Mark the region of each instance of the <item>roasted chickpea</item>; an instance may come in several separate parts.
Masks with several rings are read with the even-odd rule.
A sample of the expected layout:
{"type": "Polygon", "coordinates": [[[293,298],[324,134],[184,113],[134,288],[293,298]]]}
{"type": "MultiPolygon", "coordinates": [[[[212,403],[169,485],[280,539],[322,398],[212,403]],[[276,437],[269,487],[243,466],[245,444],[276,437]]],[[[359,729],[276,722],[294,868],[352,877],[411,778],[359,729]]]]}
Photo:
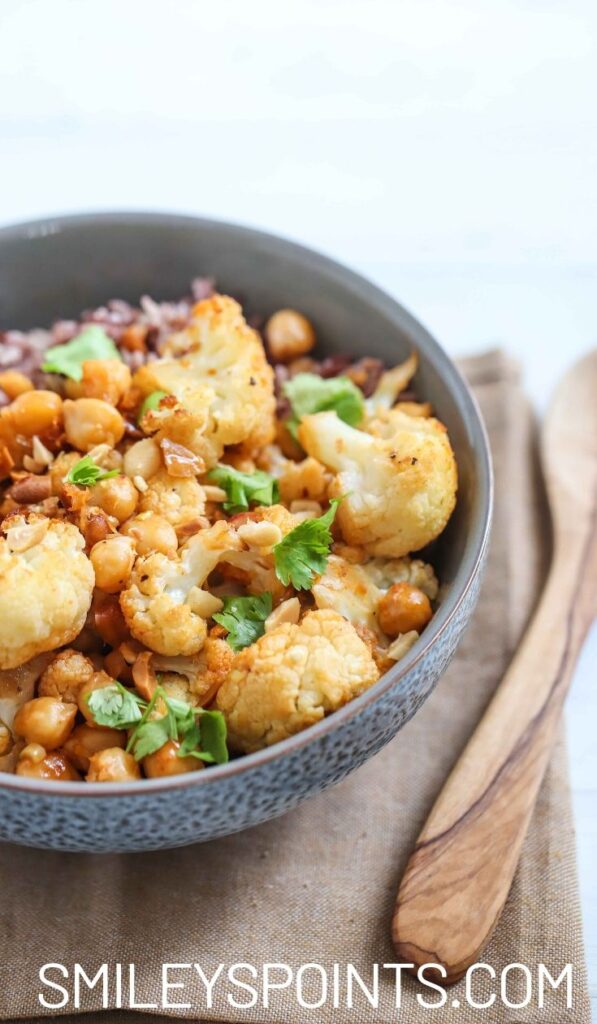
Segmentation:
{"type": "Polygon", "coordinates": [[[95,398],[81,398],[74,401],[68,400],[64,402],[64,426],[67,439],[72,446],[86,453],[99,444],[108,444],[112,447],[116,446],[124,435],[125,425],[122,416],[113,406],[106,402],[95,398]]]}
{"type": "Polygon", "coordinates": [[[136,780],[140,779],[141,775],[139,767],[133,756],[119,747],[113,747],[101,750],[91,756],[89,762],[89,770],[86,778],[88,782],[116,782],[136,780]]]}
{"type": "Polygon", "coordinates": [[[161,451],[158,445],[149,437],[134,443],[126,452],[124,456],[123,467],[124,471],[129,478],[133,479],[138,476],[145,480],[149,480],[153,476],[159,472],[162,467],[161,451]]]}
{"type": "Polygon", "coordinates": [[[139,555],[147,555],[157,551],[171,557],[175,555],[178,545],[177,535],[173,527],[163,516],[150,512],[145,512],[128,520],[123,526],[121,532],[126,536],[132,538],[135,544],[136,550],[139,555]]]}
{"type": "Polygon", "coordinates": [[[33,390],[34,386],[31,380],[23,374],[17,371],[11,370],[0,373],[0,387],[8,397],[12,401],[22,394],[33,390]]]}
{"type": "Polygon", "coordinates": [[[63,745],[72,730],[77,710],[74,704],[61,701],[54,697],[48,696],[42,696],[28,701],[20,707],[15,716],[14,723],[14,730],[16,734],[23,737],[28,744],[39,744],[47,750],[53,750],[63,745]]]}
{"type": "Polygon", "coordinates": [[[300,313],[292,309],[281,309],[272,315],[265,325],[265,335],[273,361],[286,363],[311,351],[315,344],[315,333],[312,325],[308,319],[300,313]]]}
{"type": "Polygon", "coordinates": [[[59,395],[51,391],[41,390],[35,390],[20,394],[12,403],[8,410],[10,420],[16,432],[27,437],[43,434],[60,423],[63,407],[63,402],[59,395]]]}
{"type": "Polygon", "coordinates": [[[415,630],[419,633],[423,630],[432,617],[432,609],[429,599],[425,593],[418,588],[406,582],[400,582],[392,585],[386,593],[380,600],[378,606],[378,619],[380,627],[388,636],[393,637],[415,630]]]}
{"type": "Polygon", "coordinates": [[[83,362],[82,369],[83,375],[81,381],[68,380],[65,386],[66,394],[70,399],[89,398],[99,399],[114,406],[118,405],[126,393],[131,383],[131,374],[129,368],[122,360],[116,358],[101,360],[87,360],[83,362]]]}
{"type": "Polygon", "coordinates": [[[42,747],[33,750],[28,745],[21,753],[16,766],[15,773],[20,776],[58,781],[75,781],[82,778],[62,751],[45,752],[42,747]],[[39,750],[44,756],[39,757],[39,750]]]}
{"type": "Polygon", "coordinates": [[[89,489],[89,504],[101,508],[107,515],[112,516],[122,523],[134,514],[139,496],[138,492],[131,480],[125,475],[118,476],[101,481],[89,489]]]}
{"type": "Polygon", "coordinates": [[[131,538],[116,534],[96,544],[90,552],[90,559],[94,569],[96,586],[101,590],[111,594],[120,592],[127,584],[135,559],[135,553],[134,544],[131,538]]]}
{"type": "Polygon", "coordinates": [[[76,727],[64,745],[64,750],[70,760],[76,768],[85,773],[89,770],[90,757],[103,750],[126,747],[126,732],[102,726],[92,726],[84,722],[76,727]]]}
{"type": "Polygon", "coordinates": [[[5,723],[0,720],[0,757],[2,757],[9,753],[13,746],[13,740],[11,731],[5,723]]]}
{"type": "Polygon", "coordinates": [[[180,748],[180,742],[173,740],[169,740],[158,750],[144,758],[142,763],[145,774],[148,778],[153,778],[177,775],[197,770],[204,767],[203,762],[193,757],[179,757],[178,752],[180,748]]]}
{"type": "Polygon", "coordinates": [[[94,725],[94,719],[88,704],[88,698],[90,694],[96,690],[115,685],[115,680],[102,670],[93,674],[91,679],[84,683],[79,690],[77,703],[80,711],[88,722],[94,725]]]}
{"type": "Polygon", "coordinates": [[[77,704],[78,692],[81,686],[93,676],[95,671],[92,662],[80,652],[71,649],[67,649],[59,653],[45,669],[40,680],[38,690],[39,696],[45,696],[54,697],[66,703],[77,704]]]}

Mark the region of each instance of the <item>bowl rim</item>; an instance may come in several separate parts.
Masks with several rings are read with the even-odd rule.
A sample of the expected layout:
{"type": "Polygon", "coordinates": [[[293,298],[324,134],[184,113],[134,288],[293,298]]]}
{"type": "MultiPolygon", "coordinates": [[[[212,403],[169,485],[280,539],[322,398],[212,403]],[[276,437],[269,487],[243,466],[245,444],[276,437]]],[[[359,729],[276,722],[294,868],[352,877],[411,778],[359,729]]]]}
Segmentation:
{"type": "Polygon", "coordinates": [[[0,789],[42,794],[46,797],[111,798],[157,794],[180,788],[214,785],[308,747],[356,716],[404,678],[423,660],[452,623],[476,579],[484,560],[491,532],[494,492],[493,468],[487,431],[475,397],[454,362],[424,326],[395,299],[367,278],[332,258],[285,237],[244,225],[218,219],[163,211],[108,210],[50,215],[0,227],[0,248],[4,241],[38,239],[80,227],[98,224],[137,227],[146,225],[214,230],[235,235],[242,234],[282,254],[292,254],[310,261],[311,265],[339,281],[398,324],[424,346],[424,355],[442,377],[449,380],[474,442],[474,455],[477,473],[477,506],[463,558],[447,595],[422,636],[404,658],[361,695],[305,730],[262,750],[210,767],[209,771],[198,771],[175,776],[132,782],[87,784],[84,780],[56,783],[49,780],[25,778],[0,771],[0,789]]]}

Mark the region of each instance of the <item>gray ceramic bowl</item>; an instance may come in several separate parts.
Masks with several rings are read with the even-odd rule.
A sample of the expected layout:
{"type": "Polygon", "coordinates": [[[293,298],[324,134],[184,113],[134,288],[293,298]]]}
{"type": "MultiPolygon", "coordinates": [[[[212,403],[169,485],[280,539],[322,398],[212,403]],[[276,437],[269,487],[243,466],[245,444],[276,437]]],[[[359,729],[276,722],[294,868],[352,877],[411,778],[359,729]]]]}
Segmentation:
{"type": "Polygon", "coordinates": [[[243,297],[247,309],[267,315],[281,306],[297,307],[314,322],[321,351],[377,356],[394,365],[414,347],[421,358],[416,383],[420,395],[430,400],[449,429],[459,464],[460,483],[457,510],[432,555],[444,588],[441,606],[411,653],[362,696],[308,730],[266,750],[199,773],[132,784],[53,783],[0,774],[0,837],[21,844],[65,850],[111,851],[144,850],[188,844],[239,831],[287,811],[306,798],[341,780],[384,746],[422,705],[450,660],[475,604],[488,540],[492,497],[490,458],[485,432],[475,403],[454,365],[423,327],[396,302],[362,278],[330,260],[280,238],[228,224],[180,216],[119,213],[54,218],[0,230],[0,328],[41,326],[116,296],[135,301],[144,292],[158,298],[173,298],[185,292],[192,276],[214,275],[221,290],[243,297]]]}

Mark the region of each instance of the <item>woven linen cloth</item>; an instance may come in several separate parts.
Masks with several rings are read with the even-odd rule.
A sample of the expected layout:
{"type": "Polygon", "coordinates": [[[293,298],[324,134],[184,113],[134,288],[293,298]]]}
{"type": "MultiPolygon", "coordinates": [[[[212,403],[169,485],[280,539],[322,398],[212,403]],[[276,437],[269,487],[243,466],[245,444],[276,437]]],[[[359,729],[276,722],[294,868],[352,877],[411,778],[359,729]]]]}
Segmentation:
{"type": "MultiPolygon", "coordinates": [[[[520,1009],[505,1007],[499,997],[499,983],[484,972],[475,977],[473,996],[478,1004],[498,993],[490,1010],[467,1007],[464,981],[449,990],[446,1006],[432,1010],[419,1005],[417,993],[431,1004],[439,994],[405,977],[400,1010],[395,1007],[395,972],[379,969],[378,1007],[372,1007],[356,983],[350,1009],[342,981],[338,1008],[331,996],[334,963],[342,980],[351,963],[370,989],[374,983],[374,966],[396,961],[389,938],[390,921],[399,879],[429,809],[506,668],[536,599],[544,570],[545,547],[540,533],[546,518],[537,468],[534,425],[513,364],[498,351],[463,361],[462,366],[480,402],[491,438],[496,475],[496,511],[489,563],[478,608],[452,664],[424,708],[382,752],[344,782],[283,817],[249,831],[208,844],[151,854],[100,856],[47,852],[0,845],[0,1019],[32,1021],[43,1013],[89,1024],[163,1021],[166,1014],[198,1021],[245,1021],[254,1024],[374,1022],[469,1024],[479,1021],[554,1024],[590,1021],[575,860],[575,847],[565,753],[560,740],[547,773],[508,903],[482,960],[499,972],[510,963],[527,965],[534,986],[530,1004],[520,1009]],[[221,962],[225,965],[209,1009],[204,986],[191,968],[172,972],[170,981],[185,980],[185,988],[169,990],[170,1002],[191,1002],[191,1009],[100,1010],[101,988],[81,989],[81,1016],[74,1014],[72,981],[49,975],[67,988],[71,1001],[61,1010],[42,1010],[37,993],[58,1001],[59,993],[41,985],[37,972],[48,962],[83,965],[89,977],[104,963],[135,964],[136,1002],[160,1003],[162,963],[199,964],[210,979],[221,962]],[[224,975],[232,963],[248,963],[261,971],[264,963],[285,963],[294,971],[311,962],[326,970],[331,990],[325,1005],[313,1010],[299,1006],[295,985],[272,993],[268,1007],[263,1006],[261,984],[244,972],[237,976],[260,990],[256,1006],[234,1009],[226,996],[249,1002],[249,992],[229,986],[224,975]],[[545,992],[544,1007],[538,1005],[538,964],[557,977],[566,964],[572,964],[574,1005],[567,1010],[564,988],[545,992]]],[[[303,1000],[316,1003],[323,981],[312,968],[303,972],[303,1000]]],[[[525,993],[520,969],[510,973],[509,1002],[523,1002],[525,993]]],[[[287,975],[280,969],[271,976],[281,982],[287,975]]]]}

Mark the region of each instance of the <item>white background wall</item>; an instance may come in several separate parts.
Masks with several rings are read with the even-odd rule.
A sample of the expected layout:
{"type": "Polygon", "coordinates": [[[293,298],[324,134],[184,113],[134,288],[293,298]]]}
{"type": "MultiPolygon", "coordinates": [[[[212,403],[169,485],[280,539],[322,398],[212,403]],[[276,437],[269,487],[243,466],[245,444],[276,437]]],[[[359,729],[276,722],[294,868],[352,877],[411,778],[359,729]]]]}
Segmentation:
{"type": "MultiPolygon", "coordinates": [[[[0,7],[0,223],[65,211],[118,208],[161,209],[207,214],[273,230],[319,248],[368,275],[402,300],[454,355],[499,343],[508,347],[524,364],[528,388],[540,410],[563,368],[596,341],[597,5],[591,0],[367,0],[304,0],[281,3],[276,0],[2,0],[0,7]]],[[[597,662],[597,640],[594,635],[578,674],[568,713],[589,963],[597,997],[597,824],[594,667],[597,662]]]]}

